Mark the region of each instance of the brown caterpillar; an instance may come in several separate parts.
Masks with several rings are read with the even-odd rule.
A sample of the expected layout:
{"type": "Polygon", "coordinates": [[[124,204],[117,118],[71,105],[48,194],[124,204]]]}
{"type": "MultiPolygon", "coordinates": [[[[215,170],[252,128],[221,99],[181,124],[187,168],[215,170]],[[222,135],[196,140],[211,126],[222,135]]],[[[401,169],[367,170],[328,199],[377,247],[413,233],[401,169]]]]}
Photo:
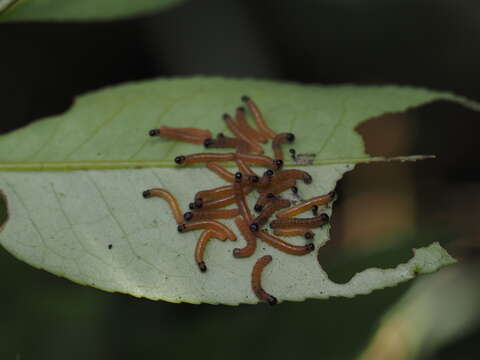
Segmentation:
{"type": "Polygon", "coordinates": [[[206,246],[210,238],[219,238],[216,236],[218,236],[216,231],[208,230],[204,230],[201,234],[196,246],[195,253],[195,259],[200,271],[204,272],[208,269],[204,261],[204,254],[206,246]]]}
{"type": "Polygon", "coordinates": [[[149,198],[153,196],[160,197],[164,199],[168,202],[170,206],[177,224],[181,224],[183,221],[183,217],[180,208],[176,199],[171,193],[164,189],[156,188],[152,189],[146,190],[142,194],[144,198],[149,198]]]}
{"type": "Polygon", "coordinates": [[[254,141],[262,143],[266,143],[269,139],[263,135],[259,132],[251,127],[246,120],[245,115],[245,109],[242,107],[238,107],[236,111],[236,118],[238,126],[239,129],[248,137],[253,139],[254,141]]]}
{"type": "Polygon", "coordinates": [[[205,148],[221,148],[230,147],[235,148],[238,152],[249,152],[250,148],[249,144],[243,140],[236,138],[227,137],[222,133],[218,133],[216,139],[208,138],[204,140],[203,144],[205,148]]]}
{"type": "Polygon", "coordinates": [[[306,201],[292,207],[279,212],[276,214],[277,218],[282,218],[295,216],[313,208],[315,213],[317,209],[318,211],[318,206],[327,204],[332,201],[336,197],[336,193],[332,191],[325,195],[318,196],[310,199],[306,201]],[[314,209],[316,206],[316,210],[314,209]]]}
{"type": "Polygon", "coordinates": [[[186,222],[190,221],[218,219],[222,218],[223,219],[232,218],[239,215],[239,210],[237,209],[209,210],[205,210],[200,210],[190,211],[184,213],[183,217],[186,222]]]}
{"type": "Polygon", "coordinates": [[[263,148],[259,144],[255,142],[245,134],[241,131],[233,119],[228,114],[224,114],[223,117],[230,131],[236,135],[239,139],[246,142],[249,146],[251,151],[261,154],[265,153],[264,152],[263,148]]]}
{"type": "Polygon", "coordinates": [[[159,136],[171,139],[177,140],[184,141],[196,144],[201,144],[207,138],[211,136],[211,132],[207,130],[198,129],[194,128],[174,128],[163,126],[158,129],[153,129],[149,131],[149,136],[159,136]]]}
{"type": "Polygon", "coordinates": [[[268,220],[274,212],[280,209],[288,207],[292,204],[291,203],[290,201],[286,199],[277,198],[275,197],[269,202],[264,206],[259,216],[258,216],[253,220],[252,225],[256,224],[257,228],[262,225],[266,224],[268,220]]]}
{"type": "Polygon", "coordinates": [[[185,155],[187,156],[182,155],[175,157],[174,161],[178,164],[189,164],[207,162],[221,162],[232,161],[236,158],[234,153],[196,153],[198,154],[185,155]]]}
{"type": "Polygon", "coordinates": [[[272,229],[277,229],[294,228],[303,227],[310,228],[319,227],[329,222],[329,215],[323,213],[319,215],[311,218],[281,218],[274,220],[269,224],[272,229]]]}
{"type": "Polygon", "coordinates": [[[233,185],[225,185],[227,186],[223,186],[207,190],[203,190],[196,193],[195,198],[196,199],[216,199],[224,197],[233,194],[233,185]]]}
{"type": "Polygon", "coordinates": [[[236,153],[236,158],[245,162],[254,164],[262,166],[264,166],[273,170],[280,170],[283,165],[283,161],[281,160],[275,160],[267,156],[261,155],[257,155],[241,153],[236,153]]]}
{"type": "Polygon", "coordinates": [[[248,257],[254,253],[256,249],[256,237],[252,234],[248,228],[247,224],[243,218],[244,217],[238,217],[234,220],[238,229],[246,241],[246,246],[243,248],[235,248],[233,251],[233,256],[237,258],[248,257]]]}
{"type": "Polygon", "coordinates": [[[300,246],[291,244],[281,239],[271,235],[263,231],[253,233],[258,237],[265,242],[283,252],[298,256],[307,254],[313,251],[316,247],[312,243],[300,246]]]}
{"type": "MultiPolygon", "coordinates": [[[[204,202],[203,201],[202,208],[203,209],[215,209],[227,206],[232,204],[236,202],[236,197],[234,193],[233,195],[227,196],[226,197],[210,201],[204,202]]],[[[244,196],[248,194],[252,191],[252,187],[246,186],[243,189],[244,196]]]]}
{"type": "Polygon", "coordinates": [[[267,189],[262,189],[262,192],[255,205],[254,210],[258,212],[262,211],[263,207],[269,202],[269,200],[273,198],[271,194],[275,195],[295,186],[297,180],[293,179],[289,179],[272,187],[265,188],[267,189]]]}
{"type": "Polygon", "coordinates": [[[311,175],[304,171],[296,169],[288,169],[286,170],[282,170],[275,173],[271,178],[271,184],[274,185],[282,182],[288,179],[303,180],[305,184],[309,184],[313,181],[311,175]]]}
{"type": "Polygon", "coordinates": [[[292,236],[297,236],[299,235],[304,237],[305,239],[309,240],[313,239],[315,235],[312,231],[307,228],[289,228],[287,229],[276,229],[273,231],[274,235],[279,236],[285,236],[289,237],[292,236]]]}
{"type": "Polygon", "coordinates": [[[272,142],[272,147],[274,154],[275,159],[283,160],[284,159],[283,152],[281,145],[286,142],[292,143],[293,142],[295,138],[294,134],[290,133],[281,133],[276,135],[272,142]]]}
{"type": "Polygon", "coordinates": [[[238,172],[234,175],[236,179],[234,185],[235,200],[236,202],[241,215],[245,220],[245,221],[250,222],[252,218],[250,211],[246,202],[243,187],[241,183],[242,179],[242,173],[238,172]]]}
{"type": "Polygon", "coordinates": [[[209,169],[228,182],[234,182],[235,178],[234,179],[234,174],[222,166],[215,162],[207,162],[206,166],[209,169]]]}
{"type": "Polygon", "coordinates": [[[268,127],[265,120],[257,106],[248,96],[243,96],[241,99],[247,106],[252,114],[253,117],[256,123],[259,130],[265,137],[269,138],[274,139],[276,135],[276,133],[268,127]]]}
{"type": "Polygon", "coordinates": [[[188,231],[199,229],[203,229],[212,230],[225,234],[227,238],[233,241],[237,239],[236,235],[232,232],[230,228],[219,222],[215,220],[198,220],[200,221],[195,221],[178,225],[177,230],[181,233],[188,231]]]}
{"type": "Polygon", "coordinates": [[[271,305],[277,304],[277,299],[273,296],[267,293],[263,288],[261,284],[261,275],[263,270],[272,260],[272,256],[266,255],[257,260],[253,268],[252,272],[251,283],[252,289],[259,300],[266,302],[271,305]]]}

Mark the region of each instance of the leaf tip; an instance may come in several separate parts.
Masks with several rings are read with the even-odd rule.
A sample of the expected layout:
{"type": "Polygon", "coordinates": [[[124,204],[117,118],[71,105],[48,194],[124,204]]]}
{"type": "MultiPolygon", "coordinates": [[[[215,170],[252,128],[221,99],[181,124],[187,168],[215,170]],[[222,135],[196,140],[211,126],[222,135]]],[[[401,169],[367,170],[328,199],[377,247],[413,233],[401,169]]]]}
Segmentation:
{"type": "Polygon", "coordinates": [[[416,265],[413,271],[417,274],[426,274],[434,272],[440,268],[447,265],[453,264],[458,261],[450,255],[437,241],[426,247],[417,249],[413,249],[416,260],[417,258],[416,265]]]}

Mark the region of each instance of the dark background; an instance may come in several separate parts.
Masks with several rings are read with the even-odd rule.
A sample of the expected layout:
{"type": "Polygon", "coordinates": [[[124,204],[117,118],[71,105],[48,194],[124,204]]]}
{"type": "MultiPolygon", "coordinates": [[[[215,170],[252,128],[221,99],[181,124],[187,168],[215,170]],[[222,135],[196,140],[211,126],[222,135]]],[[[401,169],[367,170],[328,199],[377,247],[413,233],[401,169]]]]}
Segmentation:
{"type": "MultiPolygon", "coordinates": [[[[480,97],[480,1],[377,0],[267,1],[202,0],[189,1],[166,12],[133,20],[85,24],[0,24],[0,134],[40,118],[66,111],[76,95],[108,85],[134,80],[170,76],[210,75],[265,78],[306,83],[405,84],[452,91],[478,101],[480,97]]],[[[232,307],[154,302],[80,286],[28,266],[2,250],[0,254],[1,284],[0,359],[114,359],[174,357],[198,357],[240,359],[259,357],[353,359],[369,341],[382,315],[409,287],[411,283],[352,299],[312,300],[301,303],[288,303],[272,308],[265,305],[232,307]]],[[[480,196],[477,139],[480,128],[480,115],[450,103],[437,103],[403,114],[391,115],[372,120],[359,127],[370,153],[386,155],[409,154],[436,154],[438,159],[408,164],[361,165],[339,183],[332,239],[319,256],[333,280],[345,282],[356,272],[370,266],[392,266],[409,258],[413,248],[438,240],[455,251],[458,243],[466,244],[468,261],[476,261],[471,248],[477,246],[480,229],[476,218],[480,196]]],[[[438,349],[429,359],[474,359],[479,355],[479,328],[438,349]]]]}

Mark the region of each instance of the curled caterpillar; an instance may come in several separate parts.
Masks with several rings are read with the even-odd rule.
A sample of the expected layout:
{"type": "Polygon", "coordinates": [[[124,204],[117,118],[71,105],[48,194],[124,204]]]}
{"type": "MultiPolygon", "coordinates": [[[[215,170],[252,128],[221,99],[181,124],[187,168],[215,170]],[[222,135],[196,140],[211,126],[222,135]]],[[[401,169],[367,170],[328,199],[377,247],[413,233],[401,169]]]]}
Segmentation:
{"type": "Polygon", "coordinates": [[[251,286],[253,291],[259,300],[266,302],[271,305],[275,305],[278,302],[276,298],[265,291],[262,286],[261,281],[261,277],[263,270],[272,260],[272,256],[266,255],[257,260],[254,266],[252,271],[251,282],[251,286]]]}
{"type": "Polygon", "coordinates": [[[145,190],[142,194],[144,198],[156,197],[160,197],[164,199],[168,202],[170,206],[177,224],[181,224],[183,221],[183,217],[180,208],[176,199],[170,192],[164,189],[156,188],[145,190]]]}
{"type": "Polygon", "coordinates": [[[225,225],[215,220],[198,220],[200,221],[195,221],[178,225],[177,230],[181,233],[188,231],[199,229],[213,230],[225,234],[227,238],[233,241],[237,239],[236,235],[232,231],[232,230],[225,225]]]}
{"type": "Polygon", "coordinates": [[[234,220],[238,229],[246,241],[246,246],[242,248],[234,248],[233,252],[233,256],[237,258],[248,257],[254,253],[256,249],[256,238],[250,231],[243,217],[238,217],[234,220]]]}

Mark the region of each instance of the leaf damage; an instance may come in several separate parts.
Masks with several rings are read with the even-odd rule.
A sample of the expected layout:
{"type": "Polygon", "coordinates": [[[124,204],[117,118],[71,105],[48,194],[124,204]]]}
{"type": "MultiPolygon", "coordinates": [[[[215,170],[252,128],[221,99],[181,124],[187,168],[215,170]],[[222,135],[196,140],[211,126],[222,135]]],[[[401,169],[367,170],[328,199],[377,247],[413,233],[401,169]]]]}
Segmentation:
{"type": "Polygon", "coordinates": [[[8,204],[7,198],[2,190],[0,188],[0,231],[1,233],[4,229],[9,219],[8,204]]]}

